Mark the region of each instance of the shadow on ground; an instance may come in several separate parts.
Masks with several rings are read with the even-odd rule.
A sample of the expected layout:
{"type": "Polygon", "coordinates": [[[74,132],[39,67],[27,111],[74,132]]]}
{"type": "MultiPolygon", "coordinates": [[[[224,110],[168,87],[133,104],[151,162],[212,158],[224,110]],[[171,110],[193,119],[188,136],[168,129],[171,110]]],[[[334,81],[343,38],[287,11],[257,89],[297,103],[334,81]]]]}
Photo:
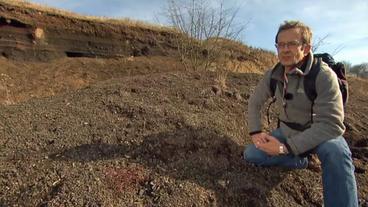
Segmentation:
{"type": "Polygon", "coordinates": [[[287,171],[275,168],[272,173],[264,168],[257,168],[245,163],[241,158],[243,147],[234,142],[228,137],[209,129],[196,129],[189,127],[185,127],[178,130],[156,134],[144,137],[143,142],[135,145],[118,145],[101,143],[80,145],[61,152],[50,155],[50,158],[61,161],[70,161],[87,162],[101,160],[117,159],[121,157],[129,157],[131,162],[139,163],[147,167],[152,169],[160,175],[167,175],[177,180],[187,180],[197,184],[213,192],[216,198],[211,202],[217,206],[270,206],[267,199],[271,190],[281,182],[287,173],[287,171]]]}

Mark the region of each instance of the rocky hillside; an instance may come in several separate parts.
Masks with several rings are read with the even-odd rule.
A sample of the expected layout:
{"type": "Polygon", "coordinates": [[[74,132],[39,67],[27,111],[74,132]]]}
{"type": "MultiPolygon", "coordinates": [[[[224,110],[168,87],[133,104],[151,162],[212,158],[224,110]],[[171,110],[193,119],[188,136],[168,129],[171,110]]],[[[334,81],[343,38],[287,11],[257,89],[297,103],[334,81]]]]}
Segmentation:
{"type": "MultiPolygon", "coordinates": [[[[111,58],[135,56],[176,56],[176,51],[173,37],[178,35],[171,29],[166,27],[151,25],[141,22],[129,20],[122,20],[106,19],[95,17],[86,17],[64,11],[57,10],[16,0],[0,0],[0,54],[7,58],[18,60],[37,60],[46,61],[63,57],[94,57],[111,58]]],[[[267,63],[272,64],[275,59],[273,53],[265,51],[256,50],[243,45],[238,51],[236,59],[243,61],[249,60],[248,55],[252,56],[251,60],[255,61],[256,65],[267,63]],[[256,54],[262,54],[262,56],[255,58],[256,54]],[[257,59],[262,57],[261,62],[257,59]]]]}
{"type": "Polygon", "coordinates": [[[103,57],[107,58],[116,57],[148,55],[163,55],[168,53],[173,49],[172,38],[173,32],[167,28],[153,27],[145,26],[143,23],[138,26],[127,21],[98,21],[97,19],[82,17],[65,12],[56,12],[50,9],[44,9],[33,6],[31,4],[21,3],[16,4],[5,1],[0,1],[0,52],[5,57],[18,60],[48,60],[63,57],[103,57]]]}

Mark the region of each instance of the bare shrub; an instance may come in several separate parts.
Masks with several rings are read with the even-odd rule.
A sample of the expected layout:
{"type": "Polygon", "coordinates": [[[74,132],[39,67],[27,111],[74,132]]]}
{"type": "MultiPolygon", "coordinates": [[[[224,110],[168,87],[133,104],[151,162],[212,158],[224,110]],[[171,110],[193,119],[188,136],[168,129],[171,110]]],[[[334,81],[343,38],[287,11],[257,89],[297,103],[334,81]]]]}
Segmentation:
{"type": "Polygon", "coordinates": [[[165,13],[171,25],[176,29],[177,33],[175,40],[175,44],[179,52],[180,59],[185,68],[186,69],[198,71],[199,70],[205,70],[209,69],[219,71],[220,77],[224,77],[228,72],[223,71],[229,67],[225,67],[227,61],[224,61],[224,39],[236,41],[245,28],[245,24],[236,24],[235,20],[238,13],[238,9],[230,8],[226,8],[223,1],[216,2],[205,0],[193,0],[189,1],[169,0],[165,13]]]}

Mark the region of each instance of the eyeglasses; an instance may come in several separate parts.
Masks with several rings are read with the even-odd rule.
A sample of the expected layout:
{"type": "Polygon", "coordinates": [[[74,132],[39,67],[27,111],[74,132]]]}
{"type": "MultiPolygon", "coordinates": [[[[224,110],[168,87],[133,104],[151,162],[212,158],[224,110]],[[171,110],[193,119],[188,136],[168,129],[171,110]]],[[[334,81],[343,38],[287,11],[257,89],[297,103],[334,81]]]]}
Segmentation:
{"type": "Polygon", "coordinates": [[[284,48],[287,47],[287,48],[294,49],[303,44],[296,40],[295,41],[285,42],[280,42],[275,44],[275,47],[278,49],[284,48]]]}

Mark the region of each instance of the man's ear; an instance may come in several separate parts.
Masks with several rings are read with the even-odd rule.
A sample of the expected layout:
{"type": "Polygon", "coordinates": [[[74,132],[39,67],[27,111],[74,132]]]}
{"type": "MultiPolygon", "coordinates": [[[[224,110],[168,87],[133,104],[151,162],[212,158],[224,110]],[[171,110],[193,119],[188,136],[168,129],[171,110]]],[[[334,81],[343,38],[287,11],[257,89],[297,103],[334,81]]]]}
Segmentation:
{"type": "Polygon", "coordinates": [[[308,44],[304,45],[303,51],[304,55],[308,55],[311,50],[312,46],[308,44]]]}

